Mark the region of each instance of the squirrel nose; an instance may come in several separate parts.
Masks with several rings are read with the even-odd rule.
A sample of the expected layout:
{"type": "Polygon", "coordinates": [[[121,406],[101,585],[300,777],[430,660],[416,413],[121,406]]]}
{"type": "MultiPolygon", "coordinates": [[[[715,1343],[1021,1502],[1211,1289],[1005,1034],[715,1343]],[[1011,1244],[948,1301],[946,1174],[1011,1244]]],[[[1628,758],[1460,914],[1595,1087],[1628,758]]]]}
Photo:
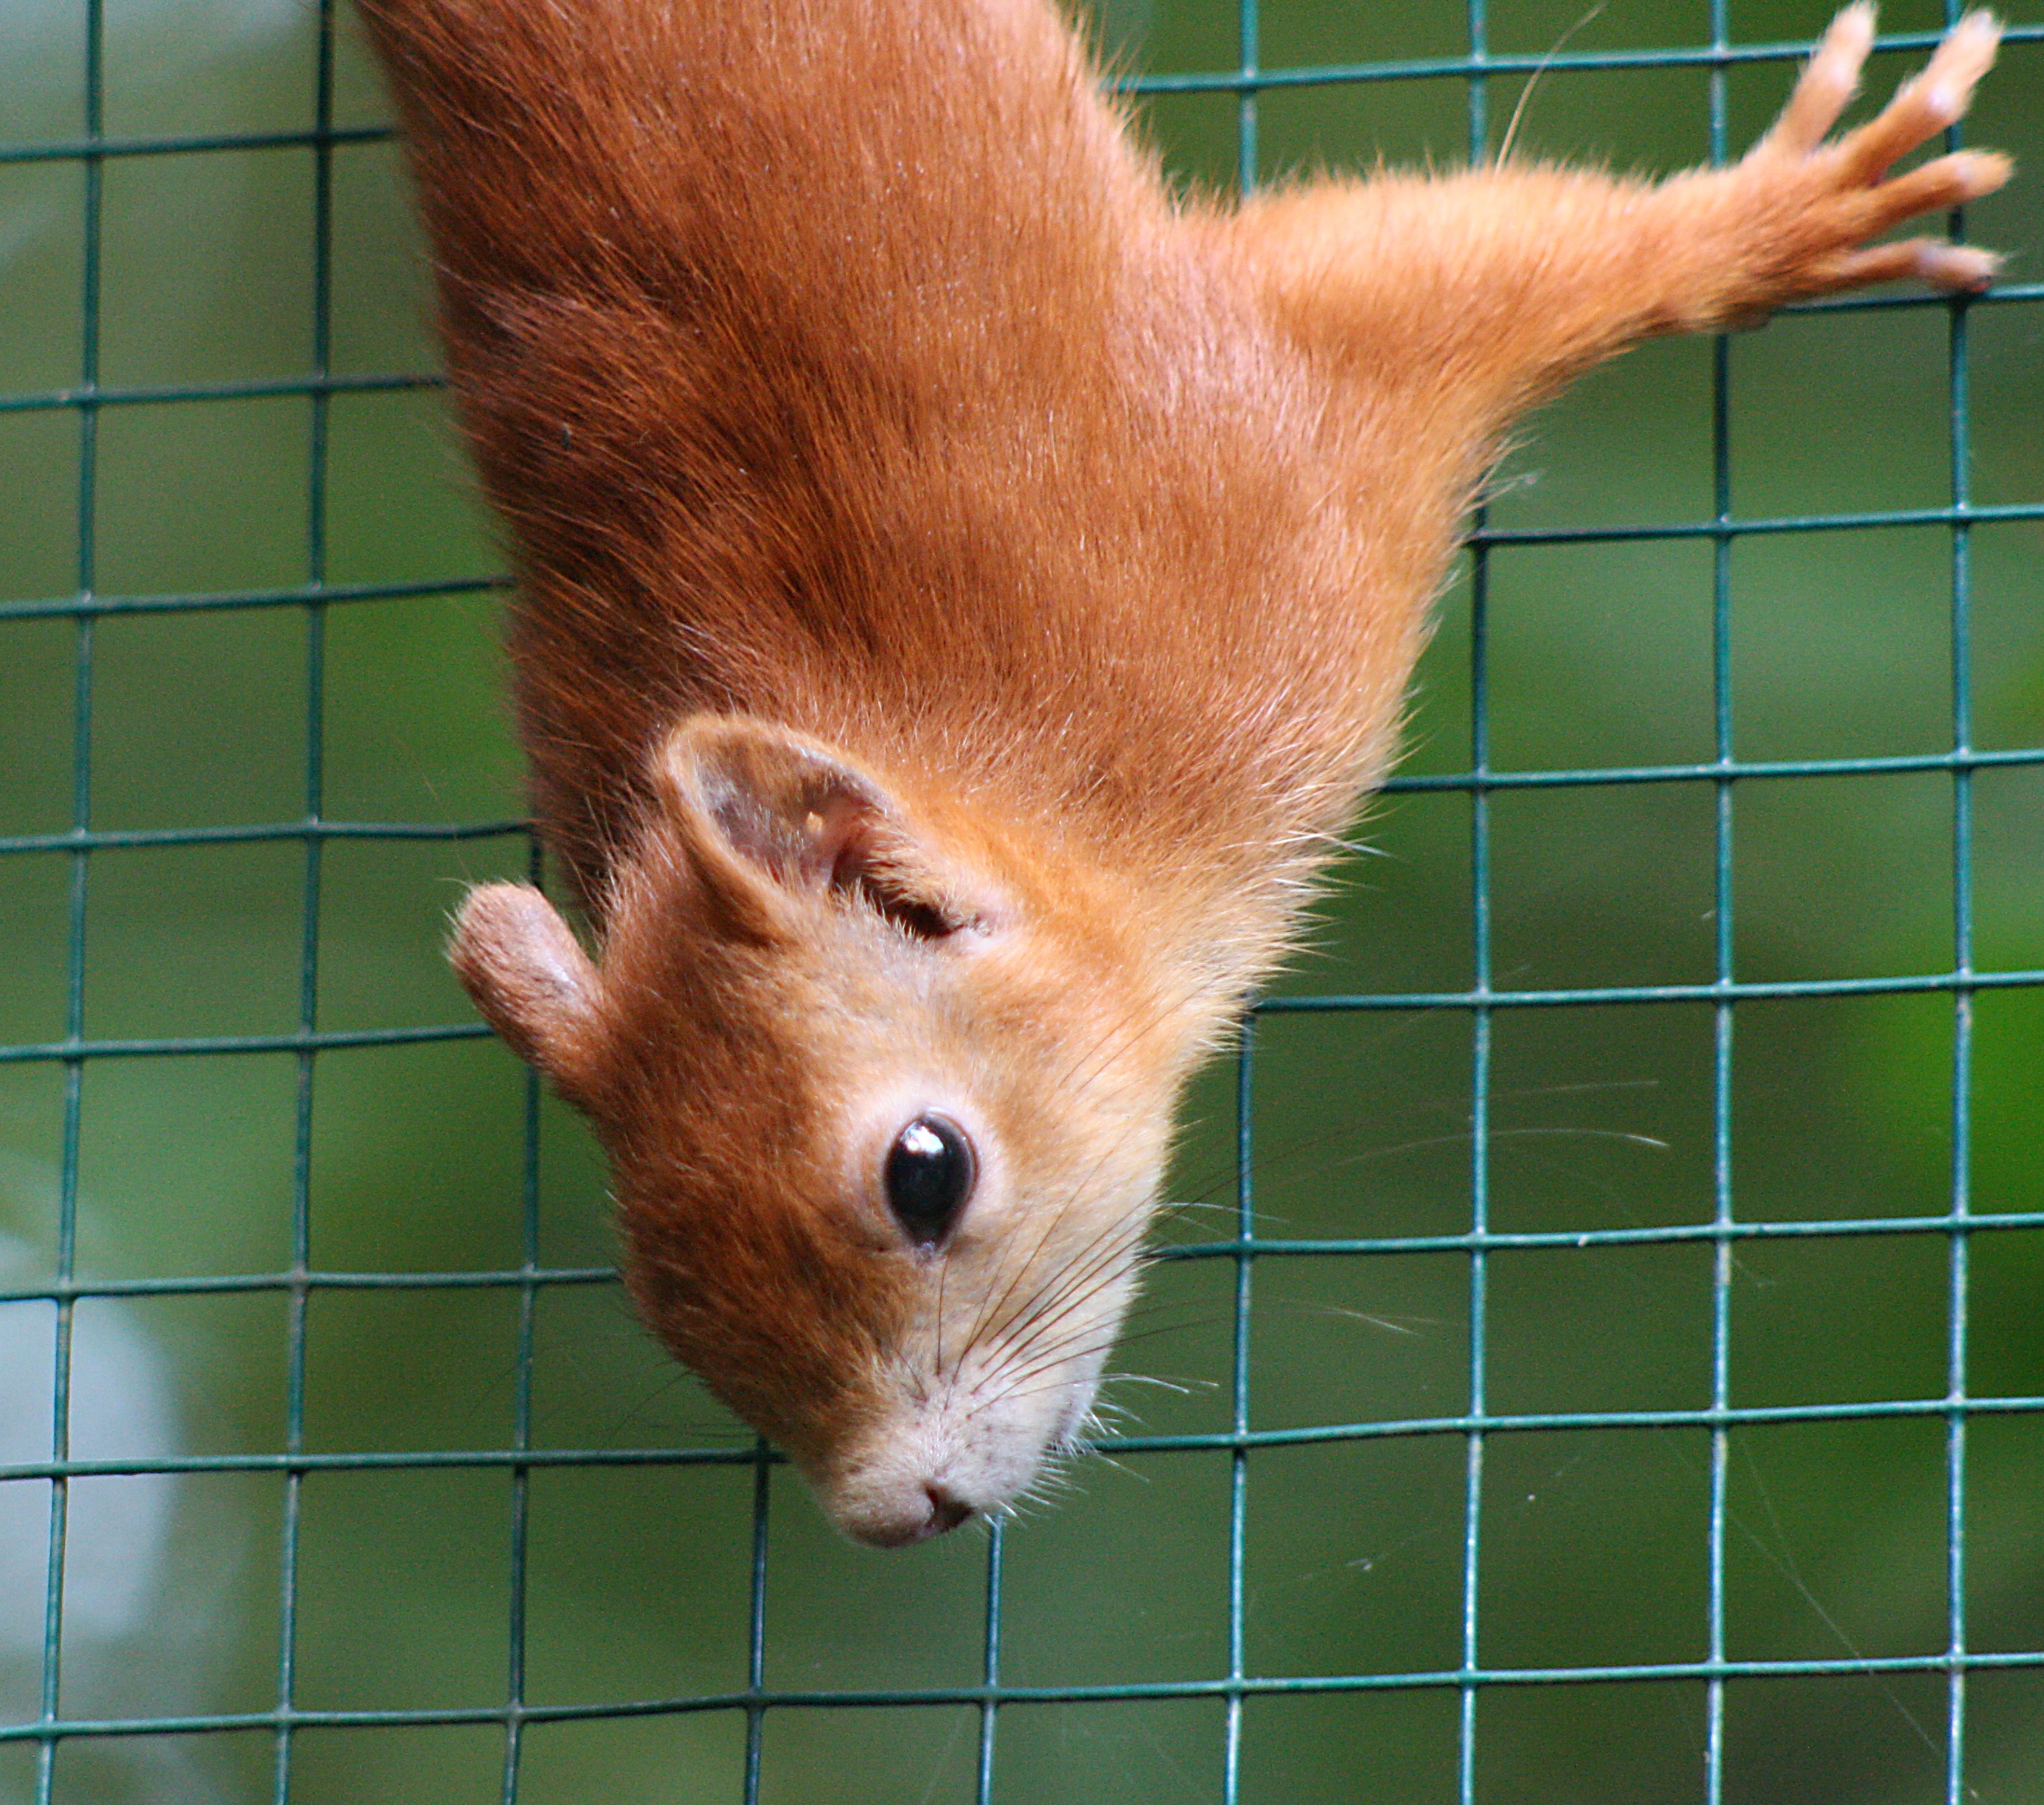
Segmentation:
{"type": "Polygon", "coordinates": [[[861,1467],[851,1461],[824,1493],[825,1504],[837,1526],[856,1540],[876,1547],[905,1548],[948,1533],[982,1513],[982,1508],[946,1480],[931,1477],[932,1472],[947,1472],[947,1464],[934,1459],[920,1472],[861,1467]]]}

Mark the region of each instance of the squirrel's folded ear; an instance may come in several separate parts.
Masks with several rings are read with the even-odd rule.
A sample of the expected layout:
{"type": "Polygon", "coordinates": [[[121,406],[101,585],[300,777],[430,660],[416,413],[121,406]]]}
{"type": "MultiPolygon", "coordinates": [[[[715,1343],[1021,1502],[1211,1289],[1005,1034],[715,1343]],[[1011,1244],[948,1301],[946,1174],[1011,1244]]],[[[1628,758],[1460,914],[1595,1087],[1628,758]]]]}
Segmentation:
{"type": "Polygon", "coordinates": [[[498,881],[471,890],[457,915],[448,954],[455,970],[482,1014],[516,1052],[547,1075],[570,1100],[591,1108],[598,1080],[604,1035],[599,1010],[601,976],[563,920],[540,890],[526,884],[498,881]]]}
{"type": "Polygon", "coordinates": [[[742,716],[696,716],[674,731],[656,760],[658,782],[690,861],[729,930],[763,941],[800,931],[807,912],[820,907],[867,907],[921,941],[938,943],[996,927],[1006,911],[1001,894],[927,823],[918,822],[879,778],[843,753],[777,724],[742,716]]]}

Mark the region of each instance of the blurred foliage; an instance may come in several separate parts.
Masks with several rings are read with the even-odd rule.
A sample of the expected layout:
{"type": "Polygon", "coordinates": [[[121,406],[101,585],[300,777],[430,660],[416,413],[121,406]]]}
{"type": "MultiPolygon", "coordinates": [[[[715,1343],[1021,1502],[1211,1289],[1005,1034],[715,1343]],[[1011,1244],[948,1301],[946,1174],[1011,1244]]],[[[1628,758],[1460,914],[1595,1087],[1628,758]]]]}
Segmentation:
{"type": "MultiPolygon", "coordinates": [[[[1490,1665],[1636,1664],[1705,1653],[1708,1438],[1697,1431],[1498,1435],[1487,1454],[1482,1658],[1490,1665]]],[[[1945,1445],[1934,1419],[1737,1431],[1725,1590],[1734,1657],[1919,1655],[1945,1646],[1945,1445]]],[[[745,1670],[751,1474],[743,1469],[542,1470],[532,1480],[527,1697],[594,1703],[740,1685],[745,1670]]],[[[1250,1461],[1246,1661],[1277,1675],[1450,1669],[1459,1661],[1464,1446],[1420,1436],[1262,1452],[1250,1461]]],[[[313,1474],[303,1486],[295,1697],[314,1707],[491,1706],[506,1678],[509,1484],[497,1471],[313,1474]]],[[[1700,543],[1504,547],[1490,562],[1493,756],[1503,768],[1700,760],[1712,753],[1711,563],[1700,543]]],[[[1933,528],[1747,540],[1731,559],[1735,743],[1749,758],[1935,751],[1951,743],[1949,537],[1933,528]]],[[[1712,1208],[1712,1024],[1695,1007],[1541,1010],[1496,1024],[1491,1219],[1568,1231],[1707,1219],[1712,1208]]],[[[106,167],[102,373],[113,385],[288,377],[311,344],[313,161],[297,148],[110,161],[106,167]]],[[[1952,1007],[1946,997],[1749,1003],[1737,1012],[1734,1179],[1749,1220],[1938,1213],[1952,1197],[1952,1007]]],[[[309,1189],[313,1263],[394,1273],[501,1268],[519,1259],[527,1079],[481,1041],[322,1056],[313,1092],[309,1189]]],[[[1469,1219],[1469,1025],[1458,1015],[1267,1019],[1257,1037],[1258,1218],[1268,1233],[1453,1233],[1469,1219]]],[[[104,1061],[83,1081],[81,1269],[115,1277],[273,1272],[289,1264],[297,1074],[288,1056],[104,1061]]],[[[1093,1461],[1009,1534],[1004,1676],[1020,1684],[1207,1676],[1224,1669],[1227,1464],[1220,1456],[1093,1461]]],[[[292,609],[112,618],[90,632],[91,818],[100,828],[285,821],[306,788],[306,624],[292,609]]],[[[1498,797],[1493,805],[1495,976],[1509,986],[1705,979],[1712,960],[1712,798],[1708,785],[1594,788],[1498,797]]],[[[1735,842],[1736,969],[1743,978],[1946,969],[1953,938],[1951,785],[1937,774],[1754,782],[1740,785],[1735,842]]],[[[1948,316],[1942,309],[1793,318],[1731,345],[1731,485],[1742,516],[1936,505],[1949,495],[1948,316]]],[[[277,1697],[282,1488],[272,1475],[180,1481],[156,1541],[95,1539],[82,1504],[73,1562],[144,1562],[146,1607],[79,1610],[66,1641],[67,1715],[259,1711],[277,1697]]],[[[289,1031],[300,1010],[303,854],[293,843],[102,851],[90,860],[83,1020],[92,1037],[289,1031]]],[[[520,812],[490,605],[471,595],[369,602],[329,611],[325,650],[324,812],[355,820],[463,821],[520,812]]],[[[100,416],[94,588],[154,593],[294,584],[306,575],[308,405],[298,397],[122,406],[100,416]]],[[[1708,1400],[1711,1254],[1700,1246],[1499,1254],[1491,1262],[1489,1404],[1549,1411],[1697,1406],[1708,1400]]],[[[1258,1426],[1454,1414],[1468,1402],[1466,1262],[1450,1254],[1263,1262],[1256,1276],[1252,1402],[1258,1426]]],[[[1942,1396],[1948,1244],[1940,1235],[1744,1244],[1731,1319],[1735,1404],[1942,1396]]],[[[864,1688],[976,1681],[983,1545],[973,1534],[884,1556],[847,1546],[793,1484],[773,1486],[767,1675],[770,1684],[864,1688]]],[[[505,1445],[515,1388],[516,1300],[501,1293],[318,1292],[306,1344],[307,1446],[319,1451],[505,1445]]],[[[1512,526],[1706,518],[1712,505],[1711,348],[1651,347],[1586,382],[1527,432],[1498,482],[1491,518],[1512,526]]],[[[106,129],[113,134],[294,130],[311,117],[313,29],[297,0],[119,0],[109,6],[106,129]]],[[[1738,1683],[1728,1688],[1727,1799],[1901,1805],[1944,1798],[1942,1681],[1922,1675],[1738,1683]]],[[[438,954],[460,886],[523,868],[517,840],[335,845],[328,849],[318,917],[317,1007],[326,1027],[467,1020],[438,954]]],[[[282,1443],[287,1313],[275,1293],[102,1301],[80,1307],[80,1342],[163,1375],[168,1419],[142,1427],[81,1395],[94,1452],[133,1452],[152,1434],[194,1453],[275,1450],[282,1443]]],[[[491,531],[430,392],[335,398],[326,528],[333,580],[455,580],[494,569],[491,531]]],[[[1701,1797],[1703,1693],[1693,1683],[1486,1692],[1478,1705],[1479,1796],[1514,1805],[1701,1797]]],[[[1452,793],[1385,799],[1294,991],[1458,988],[1469,982],[1469,802],[1452,793]]],[[[1452,1692],[1397,1692],[1252,1700],[1246,1711],[1244,1798],[1253,1801],[1447,1800],[1458,1706],[1452,1692]]],[[[539,1304],[533,1430],[541,1446],[744,1446],[747,1438],[646,1342],[612,1288],[549,1290],[539,1304]]],[[[1012,1707],[1000,1719],[1000,1795],[1058,1802],[1218,1799],[1221,1716],[1214,1703],[1012,1707]]],[[[976,1718],[964,1710],[777,1712],[767,1721],[763,1796],[891,1805],[970,1797],[976,1718]]],[[[335,152],[333,366],[342,373],[429,369],[422,254],[387,143],[335,152]]],[[[0,164],[0,393],[77,380],[82,170],[72,162],[0,164]]],[[[1971,1646],[2044,1647],[2044,1419],[1976,1419],[1969,1432],[1966,1604],[1971,1646]]],[[[602,1720],[532,1730],[520,1796],[557,1801],[736,1799],[743,1726],[730,1715],[602,1720]]],[[[1467,152],[1459,81],[1300,87],[1265,95],[1258,110],[1261,175],[1467,152]]],[[[0,620],[0,835],[59,832],[71,822],[78,632],[65,620],[0,620]]],[[[1699,71],[1549,74],[1528,100],[1519,141],[1532,153],[1665,169],[1705,155],[1707,79],[1699,71]]],[[[2044,999],[1984,995],[1976,1006],[1971,1201],[1982,1211],[2044,1208],[2044,999]]],[[[2044,736],[2044,528],[1972,533],[1977,740],[1996,747],[2044,736]]],[[[70,593],[79,582],[78,419],[66,410],[0,413],[0,604],[70,593]]],[[[1162,1265],[1124,1361],[1181,1388],[1119,1392],[1132,1423],[1160,1431],[1224,1427],[1231,1272],[1210,1261],[1162,1265]]],[[[292,1752],[302,1801],[494,1799],[502,1738],[487,1727],[305,1732],[292,1752]]],[[[1975,949],[1983,966],[2043,966],[2044,775],[1997,771],[1975,782],[1975,949]]],[[[56,1796],[106,1805],[271,1796],[275,1749],[263,1734],[67,1743],[56,1796]]],[[[1970,482],[1982,501],[2039,494],[2039,316],[2027,305],[1972,313],[1970,482]]],[[[0,1039],[60,1038],[65,1025],[68,865],[63,855],[0,857],[0,1039]]],[[[54,1067],[0,1063],[0,1260],[33,1284],[54,1261],[63,1080],[54,1067]]],[[[2044,1233],[1992,1233],[1973,1243],[1969,1385],[2031,1396],[2044,1371],[2044,1233]]],[[[1466,46],[1461,6],[1266,0],[1266,67],[1455,54],[1466,46]]],[[[83,130],[75,0],[0,0],[0,142],[63,139],[83,130]]],[[[1969,1796],[1984,1805],[2044,1802],[2044,1672],[1977,1675],[1969,1686],[1969,1796]]],[[[555,1265],[609,1259],[602,1175],[579,1124],[544,1108],[540,1258],[555,1265]]],[[[1207,0],[1105,0],[1101,35],[1131,67],[1195,70],[1233,60],[1235,16],[1207,0]]],[[[1408,769],[1462,768],[1469,751],[1468,591],[1448,595],[1414,705],[1408,769]]],[[[1236,117],[1224,97],[1170,97],[1144,108],[1183,179],[1235,179],[1236,117]]],[[[1233,1072],[1203,1081],[1177,1180],[1195,1204],[1231,1205],[1233,1072]]],[[[1969,131],[2024,156],[2044,121],[2044,58],[2011,49],[1969,131]]],[[[1580,50],[1702,41],[1703,1],[1619,0],[1579,23],[1580,50]]],[[[0,1599],[0,1721],[36,1715],[40,1588],[0,1599]]],[[[1577,23],[1578,0],[1510,0],[1490,8],[1494,48],[1541,52],[1577,23]]],[[[2041,241],[2034,181],[1973,210],[1984,240],[2023,252],[2041,241]]],[[[1739,67],[1728,82],[1735,144],[1762,125],[1786,86],[1780,63],[1739,67]]],[[[1821,4],[1743,0],[1740,41],[1808,37],[1821,4]]],[[[345,36],[340,113],[372,122],[383,106],[352,36],[345,36]]],[[[0,1801],[33,1797],[33,1756],[0,1744],[0,1801]]],[[[1517,79],[1488,85],[1493,144],[1522,94],[1517,79]]],[[[1891,29],[1934,28],[1931,5],[1892,5],[1891,29]]],[[[49,1319],[40,1304],[0,1305],[7,1322],[49,1319]]]]}

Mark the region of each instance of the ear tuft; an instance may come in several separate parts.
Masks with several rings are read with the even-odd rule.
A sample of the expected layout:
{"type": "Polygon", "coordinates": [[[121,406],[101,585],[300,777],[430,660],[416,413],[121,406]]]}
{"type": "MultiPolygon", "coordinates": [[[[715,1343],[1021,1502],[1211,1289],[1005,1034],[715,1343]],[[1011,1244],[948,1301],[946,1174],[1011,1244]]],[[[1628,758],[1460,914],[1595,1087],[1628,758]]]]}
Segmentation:
{"type": "Polygon", "coordinates": [[[686,721],[669,741],[660,762],[677,810],[697,866],[737,921],[760,935],[791,930],[803,901],[825,900],[868,907],[919,940],[941,943],[969,928],[990,927],[1001,910],[994,896],[908,815],[880,781],[843,755],[782,727],[747,718],[702,716],[686,721]]]}
{"type": "Polygon", "coordinates": [[[482,1014],[520,1056],[543,1071],[571,1101],[589,1107],[597,1085],[603,1037],[599,1010],[601,975],[567,925],[540,891],[528,885],[499,881],[471,890],[457,915],[448,954],[455,970],[482,1014]]]}

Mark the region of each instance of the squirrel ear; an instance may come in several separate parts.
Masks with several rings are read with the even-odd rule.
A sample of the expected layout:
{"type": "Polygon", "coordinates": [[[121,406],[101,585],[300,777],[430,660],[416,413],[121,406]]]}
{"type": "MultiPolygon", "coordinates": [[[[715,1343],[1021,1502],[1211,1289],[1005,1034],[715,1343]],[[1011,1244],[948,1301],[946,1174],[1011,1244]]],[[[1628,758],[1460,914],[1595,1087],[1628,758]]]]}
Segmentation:
{"type": "Polygon", "coordinates": [[[843,754],[790,730],[747,717],[697,716],[678,728],[658,758],[660,778],[699,874],[726,911],[728,925],[752,938],[770,939],[796,930],[804,909],[820,902],[870,907],[921,940],[939,943],[969,930],[991,928],[1001,912],[997,897],[917,824],[880,782],[843,754]]]}
{"type": "Polygon", "coordinates": [[[455,970],[482,1014],[516,1052],[550,1077],[568,1100],[588,1108],[595,1093],[603,1035],[599,1014],[600,974],[568,926],[537,888],[519,883],[498,881],[471,890],[457,916],[448,953],[455,970]]]}

